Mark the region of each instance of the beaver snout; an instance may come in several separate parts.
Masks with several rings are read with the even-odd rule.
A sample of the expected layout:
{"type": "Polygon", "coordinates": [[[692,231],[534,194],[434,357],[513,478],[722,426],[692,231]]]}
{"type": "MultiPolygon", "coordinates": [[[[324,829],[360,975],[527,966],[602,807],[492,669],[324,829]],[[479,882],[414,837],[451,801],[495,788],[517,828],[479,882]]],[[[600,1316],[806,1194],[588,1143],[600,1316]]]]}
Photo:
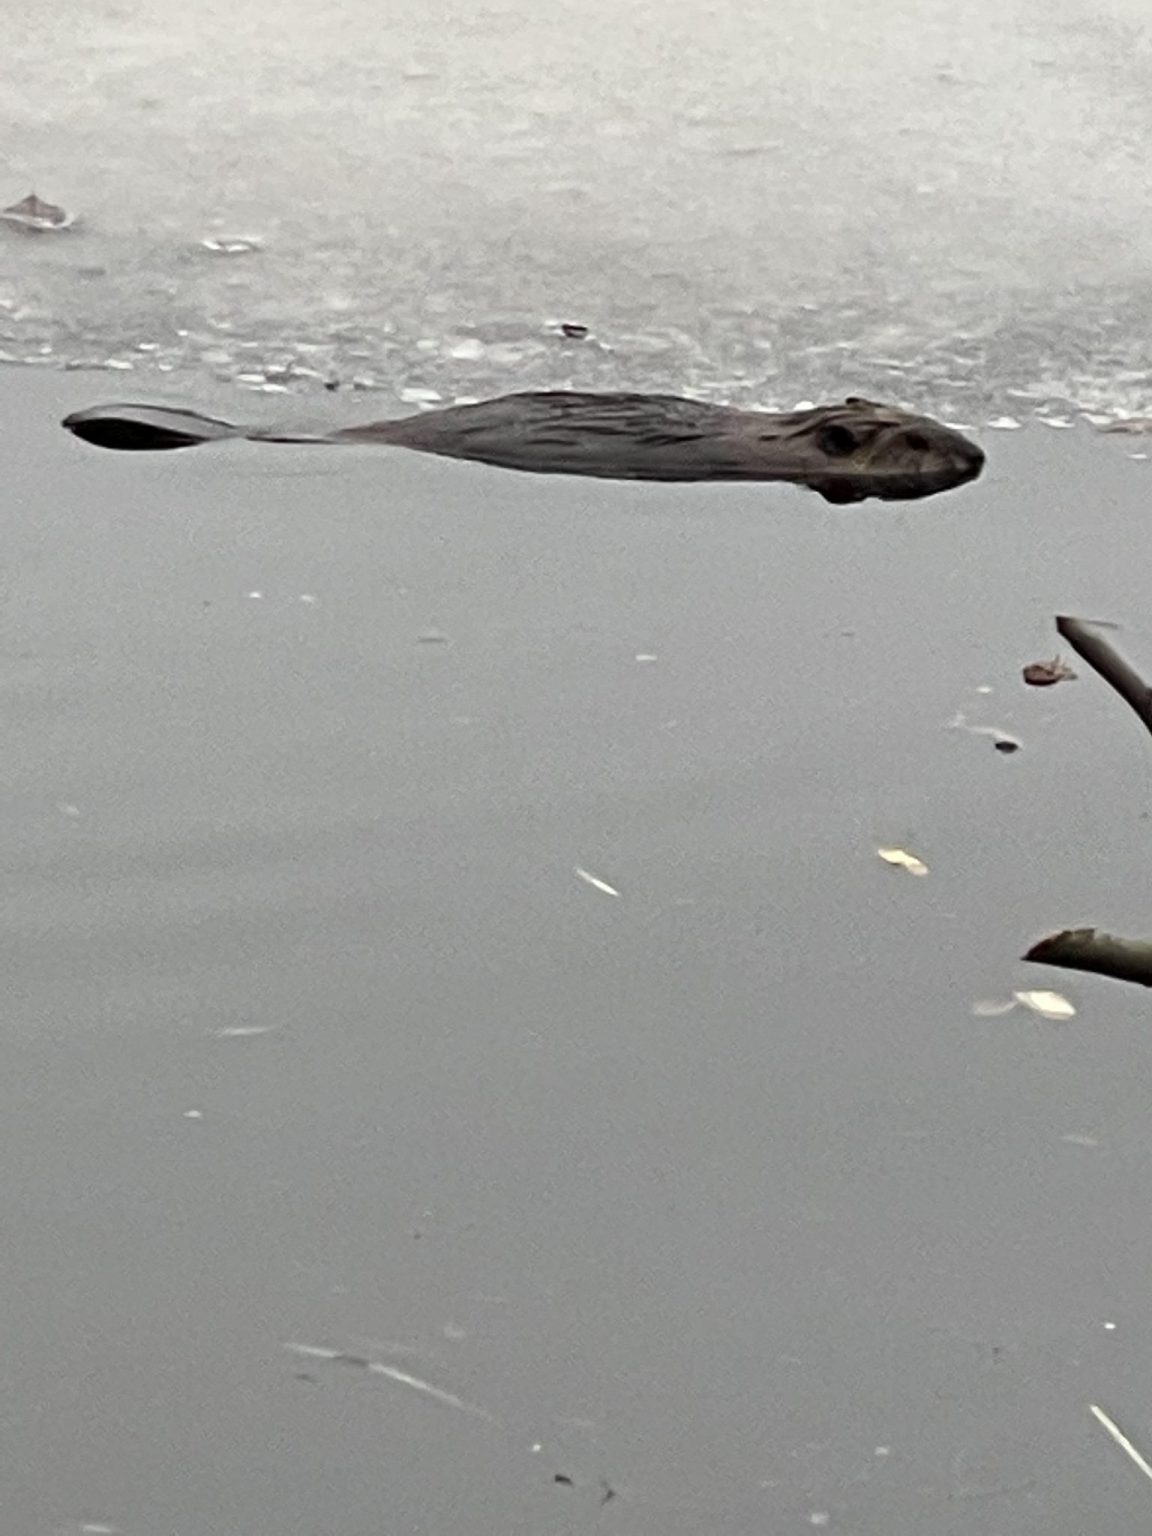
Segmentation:
{"type": "Polygon", "coordinates": [[[949,445],[959,468],[962,472],[965,480],[975,479],[981,472],[987,460],[984,450],[959,434],[955,434],[954,440],[949,445]]]}
{"type": "Polygon", "coordinates": [[[897,441],[898,448],[903,451],[906,462],[916,463],[929,475],[954,475],[956,484],[964,483],[977,477],[983,469],[986,457],[983,449],[960,433],[951,429],[939,428],[930,436],[923,430],[914,426],[901,432],[897,441]]]}

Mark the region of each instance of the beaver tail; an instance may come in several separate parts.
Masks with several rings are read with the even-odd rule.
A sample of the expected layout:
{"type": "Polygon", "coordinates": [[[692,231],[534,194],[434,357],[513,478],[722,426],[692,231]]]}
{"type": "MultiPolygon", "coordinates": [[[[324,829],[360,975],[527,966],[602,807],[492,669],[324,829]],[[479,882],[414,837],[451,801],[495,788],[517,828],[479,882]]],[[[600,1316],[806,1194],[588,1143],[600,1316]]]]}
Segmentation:
{"type": "Polygon", "coordinates": [[[225,421],[191,411],[131,404],[110,404],[80,410],[64,418],[62,425],[85,442],[104,448],[128,451],[167,450],[195,446],[206,442],[245,436],[243,429],[225,421]]]}
{"type": "Polygon", "coordinates": [[[278,432],[273,429],[241,426],[194,411],[134,404],[108,404],[77,411],[64,418],[62,425],[80,439],[98,447],[123,451],[162,451],[198,446],[205,443],[231,439],[289,443],[302,443],[324,441],[315,434],[278,432]]]}

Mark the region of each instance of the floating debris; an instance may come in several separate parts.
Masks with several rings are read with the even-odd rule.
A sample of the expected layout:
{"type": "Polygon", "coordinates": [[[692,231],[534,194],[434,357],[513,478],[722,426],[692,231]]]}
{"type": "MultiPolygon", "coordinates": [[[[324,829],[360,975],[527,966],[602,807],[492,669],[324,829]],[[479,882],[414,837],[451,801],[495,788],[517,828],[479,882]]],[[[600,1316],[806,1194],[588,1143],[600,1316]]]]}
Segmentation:
{"type": "Polygon", "coordinates": [[[1076,679],[1077,674],[1063,662],[1062,657],[1058,655],[1049,660],[1029,664],[1022,668],[1022,679],[1028,686],[1043,687],[1051,686],[1063,681],[1076,679]]]}
{"type": "Polygon", "coordinates": [[[890,865],[902,868],[911,874],[918,876],[926,876],[929,871],[927,865],[916,856],[900,848],[882,847],[876,850],[879,857],[890,865]]]}
{"type": "Polygon", "coordinates": [[[576,866],[574,872],[578,878],[602,893],[615,898],[619,898],[621,894],[617,889],[582,867],[576,866]]]}
{"type": "MultiPolygon", "coordinates": [[[[1020,739],[999,728],[991,726],[975,725],[968,722],[965,713],[959,710],[953,718],[945,723],[945,729],[964,730],[970,734],[987,737],[991,739],[996,750],[1002,753],[1010,754],[1020,750],[1023,744],[1020,739]]],[[[976,691],[989,691],[984,688],[976,691]]]]}
{"type": "MultiPolygon", "coordinates": [[[[599,1485],[601,1496],[599,1501],[601,1509],[619,1496],[617,1491],[605,1478],[599,1478],[599,1485]]],[[[566,1473],[554,1473],[552,1480],[556,1485],[572,1488],[577,1486],[575,1479],[566,1473]]],[[[538,1443],[532,1446],[533,1452],[538,1452],[544,1448],[538,1443]]]]}
{"type": "Polygon", "coordinates": [[[1146,417],[1132,417],[1109,422],[1098,429],[1102,432],[1108,434],[1119,434],[1138,435],[1152,432],[1152,418],[1146,417]]]}
{"type": "Polygon", "coordinates": [[[129,360],[115,358],[78,357],[66,359],[64,363],[64,371],[131,371],[135,365],[129,360]]]}
{"type": "Polygon", "coordinates": [[[1152,1480],[1152,1467],[1120,1429],[1116,1423],[1096,1404],[1089,1404],[1089,1411],[1103,1426],[1115,1442],[1141,1472],[1152,1480]]]}
{"type": "Polygon", "coordinates": [[[1046,1019],[1063,1021],[1074,1017],[1077,1011],[1075,1005],[1063,995],[1053,991],[1043,990],[1014,991],[1013,998],[1046,1019]]]}
{"type": "Polygon", "coordinates": [[[589,327],[580,323],[566,322],[561,322],[559,328],[562,335],[569,339],[583,340],[589,336],[589,327]]]}
{"type": "Polygon", "coordinates": [[[198,242],[200,248],[213,255],[234,256],[253,253],[262,249],[263,243],[260,237],[252,236],[239,236],[230,238],[208,237],[198,242]]]}
{"type": "Polygon", "coordinates": [[[320,1359],[332,1364],[343,1365],[366,1370],[370,1363],[370,1357],[345,1350],[335,1350],[324,1347],[293,1343],[289,1343],[284,1346],[292,1353],[309,1358],[320,1359]]]}
{"type": "Polygon", "coordinates": [[[974,1016],[988,1018],[1004,1016],[1022,1005],[1045,1018],[1063,1021],[1075,1016],[1077,1009],[1068,999],[1055,992],[1043,990],[1014,992],[1010,999],[983,999],[972,1004],[971,1011],[974,1016]]]}
{"type": "Polygon", "coordinates": [[[488,1410],[464,1400],[395,1366],[346,1351],[288,1341],[283,1347],[289,1352],[302,1357],[357,1367],[373,1374],[380,1375],[400,1385],[405,1386],[443,1405],[472,1416],[493,1422],[493,1416],[488,1410]]]}
{"type": "Polygon", "coordinates": [[[38,232],[58,232],[72,227],[76,221],[75,217],[64,209],[40,199],[35,193],[31,193],[19,202],[0,210],[0,220],[19,227],[38,232]]]}
{"type": "Polygon", "coordinates": [[[981,1017],[997,1017],[1005,1015],[1015,1010],[1018,1005],[1013,997],[1007,1000],[995,999],[980,1000],[972,1004],[971,1011],[974,1016],[981,1017]]]}

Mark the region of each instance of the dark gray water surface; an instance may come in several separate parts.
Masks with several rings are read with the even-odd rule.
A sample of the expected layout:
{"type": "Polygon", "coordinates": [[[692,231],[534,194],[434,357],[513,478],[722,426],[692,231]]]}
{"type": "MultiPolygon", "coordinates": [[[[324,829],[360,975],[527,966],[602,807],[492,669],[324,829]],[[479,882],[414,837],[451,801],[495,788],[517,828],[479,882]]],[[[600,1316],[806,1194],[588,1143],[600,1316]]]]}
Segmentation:
{"type": "Polygon", "coordinates": [[[85,381],[32,372],[6,393],[3,625],[5,921],[8,983],[2,1087],[5,1520],[13,1532],[73,1531],[83,1519],[145,1536],[368,1536],[391,1531],[781,1532],[819,1523],[861,1533],[1128,1532],[1145,1516],[1149,1490],[1086,1412],[1098,1400],[1139,1441],[1152,1435],[1146,999],[1113,983],[1073,980],[1076,1020],[972,1016],[973,1002],[1052,980],[1014,958],[1046,928],[1084,919],[1139,932],[1145,920],[1152,774],[1140,732],[1096,679],[1037,694],[1018,684],[1018,664],[1052,652],[1051,614],[1144,615],[1151,544],[1146,465],[1079,431],[1005,434],[981,483],[926,504],[838,511],[791,489],[599,487],[377,451],[242,447],[160,457],[100,454],[54,426],[89,395],[85,381]],[[286,1351],[291,1343],[362,1354],[484,1411],[471,1414],[393,1377],[286,1351]],[[947,723],[959,711],[1024,739],[1014,757],[947,723]],[[926,880],[884,866],[876,846],[908,846],[931,865],[926,880]]]}
{"type": "Polygon", "coordinates": [[[817,1528],[873,1536],[1128,1536],[1148,1522],[1152,1490],[1087,1410],[1098,1402],[1147,1453],[1152,1442],[1149,1006],[1140,991],[1020,965],[1031,940],[1068,922],[1147,931],[1152,755],[1125,709],[1093,676],[1043,694],[1020,685],[1019,666],[1053,654],[1055,612],[1119,619],[1132,658],[1151,664],[1152,482],[1131,441],[1045,428],[982,434],[990,465],[976,486],[925,503],[839,510],[791,489],[627,486],[523,476],[389,452],[236,446],[161,457],[99,454],[57,428],[64,412],[105,399],[172,399],[227,415],[371,418],[423,401],[563,384],[686,390],[767,404],[865,390],[964,422],[1147,406],[1151,29],[1144,0],[992,4],[583,4],[577,17],[519,3],[86,3],[27,8],[0,21],[7,203],[34,190],[83,216],[67,235],[0,230],[0,349],[15,365],[1,375],[0,826],[7,991],[0,1084],[0,1536],[615,1536],[775,1536],[817,1528]],[[973,1014],[973,1004],[1055,984],[1079,1007],[1071,1022],[973,1014]],[[919,880],[876,857],[891,844],[930,865],[919,880]],[[955,718],[1022,740],[1007,757],[955,718]],[[257,249],[214,256],[199,241],[243,236],[257,249]],[[586,342],[559,338],[555,320],[589,324],[586,342]]]}

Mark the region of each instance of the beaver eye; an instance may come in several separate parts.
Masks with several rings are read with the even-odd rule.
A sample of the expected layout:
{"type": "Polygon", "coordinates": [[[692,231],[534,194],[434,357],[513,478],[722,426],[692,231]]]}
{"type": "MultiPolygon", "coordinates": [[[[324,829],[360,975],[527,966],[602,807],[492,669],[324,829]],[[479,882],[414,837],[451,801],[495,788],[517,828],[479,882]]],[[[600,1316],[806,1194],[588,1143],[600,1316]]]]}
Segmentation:
{"type": "Polygon", "coordinates": [[[830,456],[844,456],[853,452],[857,446],[857,438],[851,429],[840,424],[830,424],[821,429],[818,438],[820,450],[830,456]]]}
{"type": "Polygon", "coordinates": [[[910,431],[905,434],[904,440],[907,447],[916,452],[928,452],[931,448],[931,444],[923,434],[917,431],[910,431]]]}

